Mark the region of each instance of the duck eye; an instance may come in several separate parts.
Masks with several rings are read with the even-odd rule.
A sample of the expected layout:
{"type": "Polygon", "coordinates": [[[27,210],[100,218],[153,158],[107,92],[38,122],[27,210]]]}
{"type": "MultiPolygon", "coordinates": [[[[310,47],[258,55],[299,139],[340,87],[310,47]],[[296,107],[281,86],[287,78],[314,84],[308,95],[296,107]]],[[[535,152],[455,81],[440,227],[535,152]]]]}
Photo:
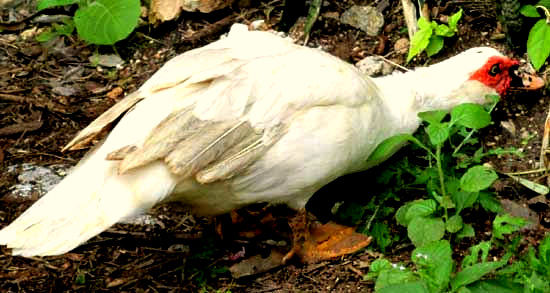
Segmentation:
{"type": "Polygon", "coordinates": [[[495,76],[501,72],[501,70],[498,64],[494,64],[490,69],[489,73],[491,76],[495,76]]]}

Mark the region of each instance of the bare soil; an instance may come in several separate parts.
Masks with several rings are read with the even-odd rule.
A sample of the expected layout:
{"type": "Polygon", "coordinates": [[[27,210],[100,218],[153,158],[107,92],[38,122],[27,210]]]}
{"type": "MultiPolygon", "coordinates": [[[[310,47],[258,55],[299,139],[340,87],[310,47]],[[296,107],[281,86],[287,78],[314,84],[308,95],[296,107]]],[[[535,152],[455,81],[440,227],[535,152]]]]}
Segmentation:
{"type": "MultiPolygon", "coordinates": [[[[75,37],[59,37],[47,43],[37,43],[33,37],[24,38],[22,32],[37,26],[29,23],[14,31],[6,30],[0,33],[0,171],[0,227],[6,226],[37,199],[17,200],[8,195],[18,178],[5,172],[6,167],[23,163],[32,163],[46,166],[60,163],[74,165],[86,151],[61,153],[61,149],[76,133],[126,94],[135,90],[169,59],[187,50],[207,44],[217,39],[235,22],[248,23],[257,19],[265,19],[268,26],[276,27],[281,15],[282,1],[263,2],[252,1],[246,8],[230,8],[209,14],[185,13],[177,20],[157,27],[142,26],[126,40],[117,44],[116,51],[127,62],[119,69],[94,66],[89,58],[97,49],[99,53],[113,53],[113,47],[98,48],[84,44],[75,37]]],[[[220,219],[197,218],[185,213],[176,205],[162,205],[151,212],[163,223],[149,226],[118,224],[82,246],[65,255],[41,258],[12,257],[5,247],[0,248],[0,290],[4,292],[59,292],[64,291],[93,292],[196,292],[200,291],[263,292],[372,292],[374,283],[362,279],[370,263],[381,254],[367,249],[336,260],[306,266],[295,261],[265,273],[238,279],[233,279],[227,270],[243,247],[265,254],[270,250],[259,240],[228,241],[219,239],[215,231],[220,219]]],[[[328,1],[312,31],[308,46],[322,48],[346,61],[354,62],[373,54],[382,55],[399,64],[404,64],[405,54],[394,50],[395,41],[407,36],[399,1],[349,1],[328,1]],[[368,4],[372,2],[386,2],[384,30],[378,37],[369,37],[362,31],[341,23],[329,15],[339,15],[353,4],[368,4]]],[[[488,159],[502,173],[537,169],[549,98],[546,91],[527,93],[518,91],[510,93],[499,105],[493,114],[494,124],[486,129],[481,136],[485,147],[515,147],[524,149],[525,157],[503,155],[488,159]],[[515,133],[505,129],[502,122],[515,124],[515,133]]],[[[524,53],[509,50],[505,40],[492,40],[501,28],[496,7],[492,1],[435,1],[443,3],[433,8],[438,17],[452,14],[461,7],[466,11],[457,37],[448,40],[443,51],[435,60],[445,58],[470,47],[488,45],[499,49],[510,56],[524,53]]],[[[532,203],[537,194],[502,175],[496,188],[498,196],[534,208],[541,224],[525,233],[525,244],[537,242],[550,227],[550,213],[548,199],[532,203]]],[[[337,181],[314,197],[310,206],[324,218],[331,207],[336,194],[368,196],[370,172],[337,181]]],[[[491,231],[491,215],[470,215],[480,238],[488,238],[486,231],[491,231]]],[[[388,250],[386,256],[396,261],[407,261],[413,246],[399,245],[388,250]]],[[[545,185],[547,178],[539,172],[526,176],[545,185]]],[[[289,231],[283,231],[277,235],[264,235],[263,239],[285,239],[289,231]]],[[[422,65],[433,61],[421,56],[408,66],[422,65]]],[[[455,251],[456,256],[464,255],[467,244],[455,251]]],[[[2,19],[7,19],[8,11],[0,11],[2,19]]],[[[400,151],[395,159],[408,155],[400,151]]],[[[396,233],[403,231],[394,222],[396,233]]]]}

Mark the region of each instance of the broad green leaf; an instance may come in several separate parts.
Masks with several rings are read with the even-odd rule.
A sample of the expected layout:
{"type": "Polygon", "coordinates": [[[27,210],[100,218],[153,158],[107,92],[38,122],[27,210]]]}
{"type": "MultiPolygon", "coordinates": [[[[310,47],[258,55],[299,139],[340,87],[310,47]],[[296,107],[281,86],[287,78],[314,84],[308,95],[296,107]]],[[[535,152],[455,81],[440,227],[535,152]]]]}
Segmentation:
{"type": "Polygon", "coordinates": [[[450,197],[451,196],[445,195],[447,196],[440,196],[434,192],[433,191],[433,196],[436,201],[444,208],[450,209],[451,208],[455,208],[455,204],[450,197]]]}
{"type": "Polygon", "coordinates": [[[427,55],[430,57],[438,53],[442,49],[444,44],[444,40],[443,37],[439,36],[432,36],[432,37],[430,40],[428,45],[425,50],[426,50],[427,55]]]}
{"type": "Polygon", "coordinates": [[[469,128],[478,129],[483,128],[489,125],[491,121],[491,118],[489,113],[483,109],[481,105],[470,103],[466,103],[458,105],[451,110],[451,124],[456,124],[464,126],[469,128]]]}
{"type": "Polygon", "coordinates": [[[448,26],[444,24],[440,24],[436,26],[434,30],[434,34],[437,36],[446,37],[451,37],[454,35],[454,31],[448,26]]]}
{"type": "Polygon", "coordinates": [[[417,24],[419,28],[419,30],[433,30],[433,28],[437,25],[436,23],[432,21],[433,22],[428,21],[426,18],[421,17],[418,21],[417,24]]]}
{"type": "Polygon", "coordinates": [[[456,205],[457,213],[460,213],[463,209],[471,207],[477,200],[479,196],[479,192],[478,192],[457,191],[459,192],[454,193],[453,196],[454,201],[456,205]]]}
{"type": "Polygon", "coordinates": [[[541,19],[532,27],[529,33],[527,44],[527,52],[532,64],[537,71],[540,69],[550,54],[550,24],[546,23],[546,19],[541,19]]]}
{"type": "Polygon", "coordinates": [[[135,0],[115,1],[109,0],[97,0],[85,7],[81,7],[76,11],[74,19],[78,33],[83,40],[90,43],[101,45],[111,45],[127,37],[134,29],[137,25],[141,11],[140,0],[135,0]]]}
{"type": "Polygon", "coordinates": [[[408,226],[410,219],[407,218],[407,215],[409,208],[415,203],[411,201],[406,203],[399,208],[396,213],[395,216],[398,223],[403,226],[408,226]]]}
{"type": "Polygon", "coordinates": [[[431,124],[432,123],[440,123],[443,119],[448,113],[448,111],[442,110],[436,110],[432,111],[420,112],[418,115],[419,118],[431,124]]]}
{"type": "Polygon", "coordinates": [[[418,281],[408,282],[404,283],[400,283],[387,286],[380,289],[376,290],[377,293],[393,293],[397,292],[402,293],[430,293],[430,291],[424,281],[420,280],[418,281]]]}
{"type": "Polygon", "coordinates": [[[543,6],[549,9],[550,9],[550,0],[543,0],[539,1],[536,5],[537,6],[543,6]]]}
{"type": "Polygon", "coordinates": [[[455,233],[459,231],[463,228],[463,220],[461,216],[457,214],[450,217],[445,224],[445,227],[447,231],[451,233],[455,233]]]}
{"type": "Polygon", "coordinates": [[[416,247],[420,247],[434,241],[437,241],[443,238],[445,231],[445,224],[441,218],[425,217],[416,217],[411,220],[407,228],[408,236],[412,242],[416,247]]]}
{"type": "Polygon", "coordinates": [[[429,43],[431,37],[433,33],[431,26],[424,18],[420,18],[418,22],[419,30],[413,37],[411,41],[409,52],[407,58],[408,63],[413,57],[417,55],[424,50],[425,50],[429,43]]]}
{"type": "Polygon", "coordinates": [[[442,123],[435,123],[429,124],[426,128],[431,144],[435,146],[437,145],[441,145],[444,141],[448,139],[449,135],[449,124],[448,122],[444,122],[442,123]]]}
{"type": "Polygon", "coordinates": [[[58,35],[49,28],[46,28],[46,29],[39,33],[36,37],[36,41],[40,42],[42,43],[47,42],[58,36],[58,35]]]}
{"type": "Polygon", "coordinates": [[[455,290],[463,286],[470,284],[479,280],[484,276],[489,273],[503,266],[506,262],[498,261],[496,262],[492,262],[478,263],[471,266],[465,267],[462,271],[457,273],[451,282],[451,287],[455,290]]]}
{"type": "Polygon", "coordinates": [[[493,236],[498,239],[504,239],[504,235],[513,233],[519,230],[528,224],[528,221],[522,218],[518,217],[514,217],[508,214],[501,215],[497,215],[493,222],[493,236]]]}
{"type": "Polygon", "coordinates": [[[411,259],[416,265],[418,273],[427,281],[433,292],[440,292],[448,286],[453,267],[452,250],[449,241],[445,240],[440,240],[438,241],[431,242],[415,249],[412,253],[411,259]]]}
{"type": "Polygon", "coordinates": [[[421,200],[415,201],[409,206],[405,216],[406,221],[409,222],[414,218],[419,217],[423,217],[428,216],[434,213],[437,209],[437,203],[435,200],[429,199],[427,200],[421,200]]]}
{"type": "Polygon", "coordinates": [[[494,213],[498,213],[502,211],[502,207],[500,203],[495,197],[492,193],[484,192],[480,192],[479,195],[479,201],[481,205],[485,210],[490,211],[494,213]]]}
{"type": "Polygon", "coordinates": [[[485,166],[479,165],[468,169],[461,179],[460,183],[462,190],[469,192],[477,192],[487,188],[491,186],[498,176],[494,170],[485,166]]]}
{"type": "Polygon", "coordinates": [[[399,149],[408,141],[413,137],[409,134],[398,134],[382,141],[370,155],[366,161],[371,162],[374,164],[380,163],[388,158],[392,155],[399,149]]]}
{"type": "Polygon", "coordinates": [[[474,237],[475,235],[475,231],[472,225],[470,224],[464,224],[463,228],[456,234],[456,236],[459,240],[460,239],[468,237],[474,237]]]}
{"type": "Polygon", "coordinates": [[[543,264],[546,265],[550,270],[550,234],[547,234],[544,239],[539,245],[539,256],[543,264]]]}
{"type": "Polygon", "coordinates": [[[378,293],[382,288],[397,284],[401,284],[406,283],[410,281],[416,281],[417,279],[411,271],[407,269],[402,270],[398,268],[400,267],[395,268],[391,267],[393,268],[382,270],[376,280],[375,289],[378,293]]]}
{"type": "Polygon", "coordinates": [[[524,5],[520,8],[520,12],[523,16],[537,18],[541,17],[541,16],[538,12],[535,6],[531,5],[524,5]]]}
{"type": "Polygon", "coordinates": [[[484,280],[476,282],[468,286],[471,293],[490,293],[494,292],[503,293],[521,293],[525,291],[522,285],[513,282],[513,280],[505,279],[494,280],[488,279],[490,280],[484,280]]]}
{"type": "Polygon", "coordinates": [[[383,270],[387,270],[392,268],[391,264],[387,259],[379,258],[372,262],[369,267],[369,272],[364,276],[364,280],[367,280],[376,278],[383,270]]]}
{"type": "Polygon", "coordinates": [[[38,11],[49,8],[59,6],[71,5],[79,2],[81,0],[40,0],[37,5],[37,9],[38,11]]]}
{"type": "Polygon", "coordinates": [[[462,16],[463,11],[462,8],[458,11],[458,12],[450,16],[449,19],[448,23],[450,28],[451,29],[456,32],[457,30],[458,23],[462,16]]]}

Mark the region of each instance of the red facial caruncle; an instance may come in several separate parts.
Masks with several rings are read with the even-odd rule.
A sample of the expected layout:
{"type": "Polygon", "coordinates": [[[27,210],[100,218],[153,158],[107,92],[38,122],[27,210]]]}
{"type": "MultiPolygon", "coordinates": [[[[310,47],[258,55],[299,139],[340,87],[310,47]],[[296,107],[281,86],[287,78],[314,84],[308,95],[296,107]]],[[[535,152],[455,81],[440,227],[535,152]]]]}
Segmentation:
{"type": "Polygon", "coordinates": [[[470,80],[476,80],[481,82],[487,86],[493,88],[502,96],[509,88],[513,78],[510,74],[511,72],[511,68],[519,66],[519,61],[511,59],[507,57],[494,56],[489,58],[485,64],[481,68],[476,71],[470,76],[470,80]]]}

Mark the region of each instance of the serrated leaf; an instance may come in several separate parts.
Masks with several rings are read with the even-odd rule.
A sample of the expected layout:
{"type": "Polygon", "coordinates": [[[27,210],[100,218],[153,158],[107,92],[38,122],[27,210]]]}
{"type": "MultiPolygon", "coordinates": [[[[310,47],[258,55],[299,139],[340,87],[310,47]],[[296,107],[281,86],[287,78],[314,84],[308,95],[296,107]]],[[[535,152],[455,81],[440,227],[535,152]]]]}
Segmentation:
{"type": "Polygon", "coordinates": [[[487,188],[491,186],[498,176],[494,170],[488,167],[479,165],[468,169],[465,174],[461,177],[460,183],[462,190],[469,192],[477,192],[487,188]]]}
{"type": "Polygon", "coordinates": [[[83,40],[90,43],[101,45],[111,45],[127,37],[134,29],[137,25],[141,11],[140,0],[135,0],[115,1],[109,0],[96,0],[87,6],[81,7],[76,11],[74,19],[78,33],[83,40]]]}
{"type": "Polygon", "coordinates": [[[424,18],[420,18],[418,22],[419,27],[419,31],[414,35],[411,41],[410,46],[409,52],[407,58],[408,63],[413,57],[417,55],[424,50],[425,50],[429,43],[431,37],[433,33],[431,26],[424,18]]]}
{"type": "Polygon", "coordinates": [[[447,288],[449,282],[453,267],[452,250],[449,241],[445,240],[440,240],[438,241],[431,242],[415,249],[412,253],[411,259],[416,264],[417,270],[420,275],[425,275],[430,276],[430,280],[429,284],[433,292],[442,292],[444,288],[447,288]]]}
{"type": "Polygon", "coordinates": [[[411,271],[407,270],[401,270],[392,268],[388,270],[383,270],[379,275],[376,281],[375,287],[375,291],[379,292],[379,290],[392,285],[406,283],[410,281],[414,281],[417,279],[411,271]]]}
{"type": "Polygon", "coordinates": [[[432,111],[420,112],[418,115],[419,118],[431,124],[432,123],[440,123],[443,119],[448,113],[448,111],[442,110],[436,110],[432,111]]]}
{"type": "Polygon", "coordinates": [[[393,293],[397,292],[404,293],[429,293],[430,291],[424,281],[420,280],[420,281],[409,282],[389,285],[390,286],[383,287],[380,289],[376,290],[377,293],[393,293]]]}
{"type": "Polygon", "coordinates": [[[449,17],[448,25],[449,23],[449,28],[456,32],[457,30],[458,23],[462,16],[463,11],[462,8],[457,12],[449,17]]]}
{"type": "Polygon", "coordinates": [[[38,11],[49,8],[59,6],[71,5],[79,2],[79,0],[40,0],[37,5],[37,9],[38,11]]]}
{"type": "Polygon", "coordinates": [[[444,44],[444,40],[443,37],[439,36],[432,36],[428,45],[425,50],[426,50],[427,55],[430,57],[438,53],[442,49],[444,44]]]}
{"type": "Polygon", "coordinates": [[[484,128],[490,124],[491,120],[490,114],[486,111],[485,111],[481,105],[470,103],[466,103],[458,105],[451,110],[451,124],[456,124],[464,126],[469,128],[476,129],[484,128]]]}
{"type": "Polygon", "coordinates": [[[405,218],[407,222],[410,222],[413,218],[418,217],[423,217],[428,216],[434,213],[437,209],[437,204],[435,200],[429,199],[427,200],[422,200],[414,201],[408,208],[406,212],[405,218]]]}
{"type": "Polygon", "coordinates": [[[455,233],[459,231],[463,228],[463,221],[461,216],[457,214],[450,217],[445,224],[445,227],[447,231],[451,233],[455,233]]]}
{"type": "Polygon", "coordinates": [[[445,224],[441,218],[423,217],[416,217],[411,220],[407,228],[408,236],[411,241],[416,247],[420,247],[425,245],[431,242],[437,241],[443,238],[445,231],[445,224]]]}
{"type": "Polygon", "coordinates": [[[455,290],[463,286],[465,286],[479,280],[484,276],[489,273],[503,266],[506,262],[499,261],[497,262],[492,262],[478,263],[471,266],[465,267],[462,271],[457,273],[451,282],[451,287],[455,290]]]}
{"type": "Polygon", "coordinates": [[[415,203],[413,202],[407,202],[399,208],[396,212],[395,217],[398,223],[403,226],[407,227],[411,219],[407,219],[406,214],[407,216],[408,209],[415,203]]]}
{"type": "Polygon", "coordinates": [[[547,24],[545,19],[541,19],[532,27],[529,33],[527,44],[527,52],[532,64],[537,71],[540,69],[550,54],[550,24],[547,24]]]}
{"type": "Polygon", "coordinates": [[[529,17],[538,18],[542,16],[538,13],[538,12],[535,6],[531,5],[522,5],[519,12],[524,16],[529,17]]]}
{"type": "Polygon", "coordinates": [[[426,127],[426,131],[429,137],[430,141],[431,144],[435,146],[440,145],[446,140],[448,139],[449,135],[449,124],[448,122],[444,122],[442,123],[434,123],[430,124],[426,127]]]}
{"type": "Polygon", "coordinates": [[[407,142],[411,140],[412,136],[409,134],[398,134],[382,141],[376,148],[368,157],[367,161],[376,164],[385,160],[395,153],[399,149],[407,142]]]}

